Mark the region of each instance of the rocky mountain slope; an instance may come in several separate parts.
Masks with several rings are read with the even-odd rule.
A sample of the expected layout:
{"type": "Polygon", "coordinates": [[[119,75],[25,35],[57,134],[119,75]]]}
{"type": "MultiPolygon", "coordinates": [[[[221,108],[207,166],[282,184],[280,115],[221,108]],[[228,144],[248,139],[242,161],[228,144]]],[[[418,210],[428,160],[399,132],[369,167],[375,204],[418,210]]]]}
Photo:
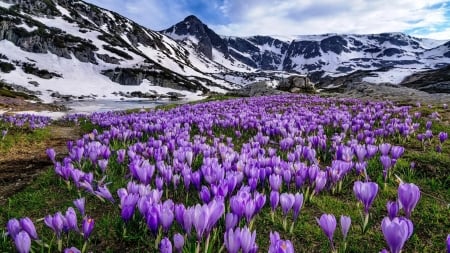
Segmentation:
{"type": "Polygon", "coordinates": [[[436,69],[450,64],[450,43],[414,38],[400,33],[372,35],[336,35],[298,36],[289,39],[265,36],[256,36],[244,38],[220,36],[193,15],[170,28],[159,32],[148,29],[118,14],[84,2],[75,0],[0,0],[0,81],[21,86],[23,91],[33,93],[45,101],[51,101],[57,98],[110,98],[139,97],[152,98],[185,96],[195,98],[210,92],[223,92],[244,86],[252,82],[269,80],[274,85],[294,74],[308,74],[315,81],[327,77],[342,76],[356,71],[369,71],[371,76],[365,76],[365,81],[399,83],[405,76],[424,70],[436,69]],[[377,71],[387,67],[394,71],[377,71]]]}
{"type": "Polygon", "coordinates": [[[262,70],[274,70],[292,72],[311,75],[314,80],[327,76],[335,77],[345,75],[360,70],[368,70],[374,74],[367,81],[377,83],[383,82],[400,83],[404,77],[419,71],[439,68],[450,64],[450,42],[416,38],[402,33],[390,33],[363,35],[349,34],[340,35],[336,34],[297,36],[290,38],[263,36],[254,36],[245,38],[220,36],[194,16],[189,16],[181,22],[161,32],[189,46],[193,46],[197,52],[213,60],[226,58],[231,64],[241,63],[251,68],[256,68],[262,70]],[[377,71],[377,69],[393,68],[393,72],[377,71]]]}
{"type": "MultiPolygon", "coordinates": [[[[259,75],[251,76],[251,79],[239,78],[239,83],[226,80],[226,73],[235,72],[201,55],[194,55],[181,45],[169,37],[146,28],[118,14],[81,1],[65,0],[1,0],[0,5],[0,52],[1,80],[7,83],[19,84],[45,100],[51,101],[54,97],[100,97],[109,98],[132,96],[159,97],[163,95],[176,96],[180,95],[194,97],[211,91],[222,92],[252,81],[259,75]]],[[[254,70],[245,69],[233,75],[238,76],[254,70]]]]}

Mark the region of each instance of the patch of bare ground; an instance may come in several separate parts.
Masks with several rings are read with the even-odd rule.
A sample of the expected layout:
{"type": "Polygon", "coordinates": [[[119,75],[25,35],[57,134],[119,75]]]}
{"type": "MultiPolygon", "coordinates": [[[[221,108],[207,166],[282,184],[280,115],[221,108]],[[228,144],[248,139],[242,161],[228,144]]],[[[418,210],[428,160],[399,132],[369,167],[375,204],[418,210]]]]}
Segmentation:
{"type": "Polygon", "coordinates": [[[44,140],[35,142],[28,142],[18,143],[10,148],[6,151],[0,151],[0,205],[4,204],[9,196],[11,196],[25,187],[42,172],[48,169],[52,164],[46,154],[46,148],[54,148],[59,158],[68,153],[67,152],[67,141],[72,140],[77,140],[80,136],[80,130],[76,127],[50,126],[50,136],[44,140]]]}

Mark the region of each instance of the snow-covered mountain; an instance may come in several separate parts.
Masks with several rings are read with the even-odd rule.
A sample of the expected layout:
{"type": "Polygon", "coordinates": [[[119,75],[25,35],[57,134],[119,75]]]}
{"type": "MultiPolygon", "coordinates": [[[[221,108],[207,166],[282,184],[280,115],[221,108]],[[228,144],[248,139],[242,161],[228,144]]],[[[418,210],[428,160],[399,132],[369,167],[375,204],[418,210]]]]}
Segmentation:
{"type": "MultiPolygon", "coordinates": [[[[293,74],[307,74],[317,81],[318,77],[343,75],[358,70],[375,70],[385,67],[393,67],[402,71],[394,73],[396,77],[427,69],[433,69],[450,64],[450,43],[418,39],[400,33],[372,35],[336,35],[298,36],[288,39],[279,37],[259,36],[242,38],[219,36],[193,15],[170,28],[159,32],[148,29],[118,14],[79,0],[0,0],[0,81],[21,86],[46,101],[51,101],[56,98],[79,97],[96,97],[101,98],[179,96],[198,97],[209,92],[222,92],[243,86],[253,81],[272,80],[273,86],[279,80],[293,74]]],[[[373,82],[390,80],[384,71],[373,82]]]]}
{"type": "Polygon", "coordinates": [[[419,71],[439,68],[450,64],[450,42],[416,38],[402,33],[388,33],[364,35],[348,34],[332,34],[285,37],[275,36],[229,37],[218,35],[194,16],[189,16],[181,22],[161,32],[186,45],[195,48],[198,53],[205,56],[211,60],[223,62],[224,58],[231,65],[238,65],[243,64],[249,67],[264,70],[273,70],[302,73],[314,76],[316,81],[319,77],[330,76],[341,76],[359,70],[374,70],[375,74],[369,81],[377,83],[382,82],[400,83],[404,77],[419,71]],[[384,71],[385,68],[393,68],[394,73],[384,71]],[[375,71],[382,68],[383,71],[375,71]]]}
{"type": "Polygon", "coordinates": [[[146,28],[118,14],[81,1],[63,0],[0,0],[0,67],[1,65],[0,78],[3,82],[20,85],[31,91],[37,92],[39,96],[46,101],[50,101],[57,97],[75,96],[109,98],[132,96],[156,97],[160,95],[177,96],[176,92],[189,97],[195,97],[210,92],[224,92],[255,80],[267,79],[264,74],[247,75],[247,72],[256,72],[256,70],[245,66],[224,66],[203,56],[192,53],[190,49],[165,35],[146,28]]]}

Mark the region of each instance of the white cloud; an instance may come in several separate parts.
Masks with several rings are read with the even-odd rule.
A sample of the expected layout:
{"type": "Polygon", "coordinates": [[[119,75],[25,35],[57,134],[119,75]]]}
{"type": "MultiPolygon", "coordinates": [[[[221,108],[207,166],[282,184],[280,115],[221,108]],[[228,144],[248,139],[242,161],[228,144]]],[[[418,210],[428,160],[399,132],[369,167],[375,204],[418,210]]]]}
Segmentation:
{"type": "Polygon", "coordinates": [[[332,33],[356,33],[360,34],[409,31],[412,35],[440,39],[450,39],[449,27],[450,19],[445,13],[450,6],[448,0],[86,0],[92,3],[118,12],[151,29],[158,30],[166,28],[180,21],[189,14],[195,14],[219,34],[239,36],[262,35],[298,35],[332,33]]]}
{"type": "MultiPolygon", "coordinates": [[[[258,34],[269,35],[317,34],[328,33],[373,33],[407,31],[416,28],[429,28],[437,27],[450,22],[449,18],[444,15],[447,7],[444,0],[433,0],[427,1],[417,0],[413,1],[407,0],[318,0],[290,0],[280,1],[258,0],[225,0],[220,10],[233,21],[228,24],[210,26],[221,34],[245,36],[258,34]],[[440,9],[435,7],[441,5],[440,9]]],[[[421,35],[425,36],[450,39],[450,33],[440,32],[421,35]]]]}

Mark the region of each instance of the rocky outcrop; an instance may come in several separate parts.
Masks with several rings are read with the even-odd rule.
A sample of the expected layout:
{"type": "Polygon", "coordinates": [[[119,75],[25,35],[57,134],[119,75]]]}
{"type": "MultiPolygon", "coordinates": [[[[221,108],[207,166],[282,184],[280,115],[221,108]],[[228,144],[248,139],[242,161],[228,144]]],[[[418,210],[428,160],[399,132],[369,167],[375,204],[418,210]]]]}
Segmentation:
{"type": "Polygon", "coordinates": [[[363,82],[359,83],[355,83],[352,88],[342,90],[338,92],[330,90],[321,91],[322,96],[330,96],[340,98],[340,97],[351,98],[366,99],[371,101],[376,100],[382,100],[391,101],[403,104],[414,105],[418,102],[426,104],[439,104],[448,103],[450,100],[450,94],[440,93],[435,93],[431,94],[426,92],[398,85],[378,84],[374,84],[363,82]]]}
{"type": "Polygon", "coordinates": [[[450,93],[450,65],[437,70],[433,70],[421,72],[412,75],[406,78],[401,83],[402,86],[413,88],[430,93],[450,93]]]}
{"type": "Polygon", "coordinates": [[[180,90],[185,90],[192,91],[201,90],[206,93],[210,90],[205,88],[199,83],[195,81],[187,80],[184,77],[176,75],[168,71],[164,71],[151,69],[116,68],[110,70],[103,71],[102,75],[103,74],[108,77],[113,81],[127,86],[132,85],[136,86],[141,84],[144,79],[148,80],[153,84],[158,86],[170,88],[180,90]]]}
{"type": "Polygon", "coordinates": [[[268,86],[267,82],[261,81],[263,82],[257,82],[249,84],[245,87],[240,89],[234,90],[228,92],[227,95],[245,97],[262,96],[271,95],[275,95],[287,93],[288,92],[278,90],[268,86]]]}
{"type": "Polygon", "coordinates": [[[281,81],[277,87],[278,90],[287,91],[293,93],[314,93],[315,91],[314,83],[312,83],[308,77],[304,76],[293,75],[281,81]]]}

